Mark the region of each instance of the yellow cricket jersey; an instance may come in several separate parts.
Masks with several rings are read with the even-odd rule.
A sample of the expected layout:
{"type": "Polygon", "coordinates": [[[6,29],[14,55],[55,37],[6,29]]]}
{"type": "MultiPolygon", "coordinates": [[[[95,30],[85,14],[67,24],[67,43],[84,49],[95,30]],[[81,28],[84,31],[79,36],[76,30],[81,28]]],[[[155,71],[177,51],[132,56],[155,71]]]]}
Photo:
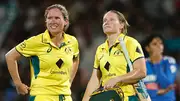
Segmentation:
{"type": "Polygon", "coordinates": [[[31,72],[32,76],[31,81],[31,88],[30,95],[41,95],[45,94],[50,95],[58,95],[60,94],[69,95],[71,94],[70,87],[70,75],[73,64],[73,58],[77,58],[79,54],[78,42],[75,37],[72,36],[64,33],[63,35],[64,39],[64,41],[61,45],[60,47],[55,46],[52,42],[50,38],[49,32],[46,30],[45,32],[40,34],[36,36],[34,36],[28,39],[23,41],[23,42],[16,46],[16,50],[24,56],[29,57],[30,61],[31,72]]]}
{"type": "MultiPolygon", "coordinates": [[[[95,54],[94,68],[100,70],[102,74],[101,81],[103,86],[108,80],[109,80],[114,77],[116,77],[128,73],[130,69],[129,68],[126,61],[122,51],[121,47],[119,43],[119,37],[124,37],[124,41],[126,45],[127,50],[130,57],[130,59],[132,63],[136,60],[140,58],[143,58],[144,56],[142,49],[138,41],[131,37],[127,36],[123,35],[125,34],[120,34],[117,39],[113,46],[109,48],[108,49],[108,44],[107,40],[97,48],[96,55],[95,54]]],[[[135,95],[135,93],[134,89],[132,85],[129,85],[125,84],[127,85],[122,85],[121,87],[126,97],[129,96],[135,95]]]]}

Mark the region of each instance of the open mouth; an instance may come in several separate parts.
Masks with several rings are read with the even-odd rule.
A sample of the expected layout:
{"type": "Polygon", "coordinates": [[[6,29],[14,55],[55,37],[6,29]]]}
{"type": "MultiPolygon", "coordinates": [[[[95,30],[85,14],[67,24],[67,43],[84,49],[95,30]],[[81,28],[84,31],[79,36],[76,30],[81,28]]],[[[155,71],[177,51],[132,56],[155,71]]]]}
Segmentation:
{"type": "Polygon", "coordinates": [[[49,27],[52,29],[55,29],[59,26],[56,24],[51,24],[49,27]]]}

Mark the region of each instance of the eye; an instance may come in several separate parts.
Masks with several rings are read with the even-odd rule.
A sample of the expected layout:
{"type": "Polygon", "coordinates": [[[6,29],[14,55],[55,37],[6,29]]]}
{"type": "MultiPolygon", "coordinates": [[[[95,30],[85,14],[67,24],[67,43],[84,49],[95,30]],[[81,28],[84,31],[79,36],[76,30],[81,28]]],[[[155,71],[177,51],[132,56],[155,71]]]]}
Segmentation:
{"type": "Polygon", "coordinates": [[[111,18],[108,20],[113,22],[117,20],[114,18],[111,18]]]}
{"type": "Polygon", "coordinates": [[[112,19],[111,17],[110,21],[114,21],[113,17],[112,19]]]}
{"type": "Polygon", "coordinates": [[[59,17],[55,17],[55,19],[61,19],[59,17]]]}
{"type": "Polygon", "coordinates": [[[158,44],[156,43],[152,43],[152,45],[156,46],[158,44]]]}

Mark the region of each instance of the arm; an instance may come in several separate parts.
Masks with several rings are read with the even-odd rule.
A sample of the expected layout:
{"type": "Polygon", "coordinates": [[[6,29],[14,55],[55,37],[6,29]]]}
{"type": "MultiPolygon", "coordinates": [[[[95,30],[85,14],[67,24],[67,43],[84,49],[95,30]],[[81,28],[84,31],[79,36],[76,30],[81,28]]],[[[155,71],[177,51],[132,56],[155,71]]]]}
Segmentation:
{"type": "Polygon", "coordinates": [[[158,70],[157,72],[158,80],[160,82],[158,82],[161,88],[164,89],[165,89],[172,84],[173,84],[173,81],[172,83],[170,79],[172,79],[172,77],[170,78],[166,77],[166,76],[163,72],[162,70],[158,70]]]}
{"type": "Polygon", "coordinates": [[[112,79],[111,79],[106,83],[104,88],[110,88],[116,85],[116,83],[125,84],[133,84],[137,82],[141,79],[145,77],[146,75],[146,65],[144,57],[143,59],[144,55],[142,49],[139,43],[135,40],[125,41],[121,38],[119,39],[122,50],[125,58],[129,67],[130,70],[131,71],[126,74],[116,77],[112,79]],[[133,61],[132,65],[133,66],[129,65],[131,61],[133,61]],[[125,44],[124,42],[125,42],[127,43],[125,44]]]}
{"type": "Polygon", "coordinates": [[[75,76],[78,69],[79,63],[79,57],[75,58],[73,60],[73,65],[71,73],[70,83],[72,84],[73,81],[75,76]]]}
{"type": "Polygon", "coordinates": [[[93,69],[93,72],[89,82],[88,83],[84,96],[82,101],[89,101],[90,97],[90,96],[93,92],[94,91],[100,86],[100,79],[101,75],[100,70],[96,69],[93,69]]]}
{"type": "Polygon", "coordinates": [[[141,59],[136,59],[138,60],[134,61],[133,66],[134,69],[130,72],[129,72],[126,74],[110,79],[104,86],[105,89],[111,88],[115,86],[117,83],[124,84],[134,84],[138,82],[138,81],[146,76],[146,70],[145,59],[143,58],[139,58],[141,59]]]}
{"type": "Polygon", "coordinates": [[[73,47],[74,52],[73,57],[73,68],[72,66],[70,77],[71,75],[70,80],[71,85],[73,81],[75,76],[78,69],[79,63],[79,47],[77,39],[74,37],[74,41],[73,44],[74,42],[72,49],[73,47]]]}
{"type": "Polygon", "coordinates": [[[124,83],[128,83],[129,84],[138,82],[139,80],[144,78],[146,75],[146,68],[145,59],[144,58],[140,58],[140,59],[135,60],[133,64],[133,70],[130,72],[124,75],[118,77],[119,81],[119,82],[124,83]]]}
{"type": "Polygon", "coordinates": [[[173,90],[175,88],[175,84],[174,86],[173,84],[169,86],[165,89],[159,89],[157,93],[158,95],[162,95],[165,94],[171,90],[173,90]]]}
{"type": "Polygon", "coordinates": [[[159,84],[162,89],[165,89],[174,84],[174,83],[176,76],[176,65],[175,64],[171,64],[168,62],[164,61],[163,64],[156,65],[158,66],[157,69],[157,73],[158,77],[157,75],[158,78],[157,79],[159,84]]]}
{"type": "Polygon", "coordinates": [[[146,66],[145,59],[143,58],[144,56],[141,46],[138,41],[133,39],[125,41],[124,42],[122,38],[119,39],[122,50],[125,58],[129,67],[130,71],[130,72],[126,74],[119,77],[119,81],[123,83],[135,83],[146,76],[146,66]],[[133,61],[132,66],[131,65],[131,61],[133,61]]]}
{"type": "Polygon", "coordinates": [[[28,93],[28,91],[29,87],[22,83],[22,82],[19,75],[17,61],[21,56],[16,50],[14,47],[12,50],[11,50],[5,55],[8,68],[9,72],[16,87],[17,91],[19,94],[23,94],[24,95],[28,93]]]}

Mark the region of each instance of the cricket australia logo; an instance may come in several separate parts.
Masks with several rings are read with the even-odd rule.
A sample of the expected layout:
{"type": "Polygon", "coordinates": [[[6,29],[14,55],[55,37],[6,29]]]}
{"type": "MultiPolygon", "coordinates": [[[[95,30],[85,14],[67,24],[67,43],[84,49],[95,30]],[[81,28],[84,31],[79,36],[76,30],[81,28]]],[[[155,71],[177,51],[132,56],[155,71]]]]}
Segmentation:
{"type": "Polygon", "coordinates": [[[121,53],[121,50],[117,50],[113,53],[116,57],[117,56],[121,55],[122,51],[121,53]]]}
{"type": "Polygon", "coordinates": [[[51,52],[52,48],[53,47],[49,47],[47,50],[47,53],[51,52]]]}
{"type": "Polygon", "coordinates": [[[68,54],[71,53],[72,49],[70,47],[66,47],[68,48],[65,48],[65,52],[68,54]]]}

